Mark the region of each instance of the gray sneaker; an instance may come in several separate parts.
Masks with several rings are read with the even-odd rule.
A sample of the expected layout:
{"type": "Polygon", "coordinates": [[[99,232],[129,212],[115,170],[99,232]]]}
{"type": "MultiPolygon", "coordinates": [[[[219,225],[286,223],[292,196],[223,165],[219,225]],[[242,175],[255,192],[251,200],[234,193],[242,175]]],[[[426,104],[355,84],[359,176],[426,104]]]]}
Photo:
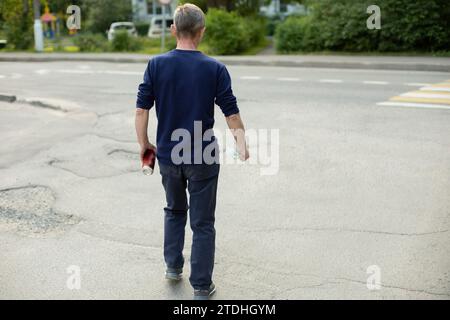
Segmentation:
{"type": "Polygon", "coordinates": [[[165,274],[166,279],[174,281],[178,281],[182,279],[182,268],[167,268],[165,274]]]}
{"type": "Polygon", "coordinates": [[[194,300],[209,300],[210,297],[215,293],[216,289],[214,282],[213,284],[212,282],[209,288],[209,289],[198,290],[194,290],[194,300]]]}

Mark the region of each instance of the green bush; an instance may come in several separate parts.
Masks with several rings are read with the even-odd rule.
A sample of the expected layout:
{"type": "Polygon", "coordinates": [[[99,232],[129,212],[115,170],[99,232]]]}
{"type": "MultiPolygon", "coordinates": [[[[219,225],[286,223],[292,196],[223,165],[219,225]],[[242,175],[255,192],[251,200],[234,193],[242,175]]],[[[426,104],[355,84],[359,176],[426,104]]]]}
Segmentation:
{"type": "Polygon", "coordinates": [[[273,17],[272,17],[267,20],[266,31],[267,35],[272,36],[274,35],[277,27],[282,21],[282,18],[279,16],[275,16],[273,17]]]}
{"type": "Polygon", "coordinates": [[[105,52],[110,50],[108,40],[104,36],[100,34],[85,33],[76,35],[73,39],[74,44],[78,47],[80,51],[85,52],[105,52]]]}
{"type": "Polygon", "coordinates": [[[150,25],[150,23],[144,22],[139,22],[141,23],[136,23],[135,25],[138,35],[141,36],[146,37],[148,34],[149,29],[150,25]]]}
{"type": "Polygon", "coordinates": [[[266,24],[266,20],[257,16],[244,18],[238,15],[234,12],[228,12],[217,9],[209,9],[206,18],[206,24],[207,30],[205,36],[206,43],[214,54],[225,55],[240,53],[261,42],[265,38],[266,24]]]}
{"type": "Polygon", "coordinates": [[[113,22],[128,21],[132,20],[132,0],[84,0],[80,2],[83,22],[81,27],[92,33],[104,33],[110,26],[113,22]]]}
{"type": "Polygon", "coordinates": [[[33,36],[33,20],[32,1],[28,0],[21,1],[11,0],[0,0],[0,19],[3,20],[3,29],[8,42],[8,47],[19,50],[23,50],[28,49],[32,46],[34,37],[33,36]]]}
{"type": "Polygon", "coordinates": [[[111,43],[111,47],[112,51],[137,51],[141,49],[142,47],[141,42],[136,38],[129,35],[127,31],[123,30],[116,32],[113,39],[111,43]]]}
{"type": "Polygon", "coordinates": [[[259,16],[251,16],[249,17],[241,18],[241,22],[244,33],[246,37],[247,48],[258,45],[265,39],[267,26],[267,19],[259,16]]]}
{"type": "Polygon", "coordinates": [[[383,0],[380,7],[385,9],[381,16],[382,29],[381,29],[378,49],[382,51],[414,50],[425,51],[450,50],[450,6],[448,0],[417,0],[413,1],[399,0],[383,0]]]}
{"type": "Polygon", "coordinates": [[[371,1],[344,0],[340,1],[328,0],[310,1],[311,16],[300,18],[289,18],[279,25],[276,32],[276,41],[278,50],[284,52],[329,50],[340,51],[429,51],[448,50],[450,46],[450,7],[447,0],[379,0],[377,4],[381,10],[381,30],[369,30],[366,25],[366,21],[369,16],[366,11],[371,1]]]}
{"type": "MultiPolygon", "coordinates": [[[[139,37],[135,40],[139,42],[139,50],[144,53],[152,54],[156,54],[160,53],[161,43],[161,39],[159,38],[158,38],[139,37]]],[[[166,45],[166,50],[171,50],[176,48],[176,40],[174,37],[168,36],[166,38],[165,47],[166,45]]]]}
{"type": "Polygon", "coordinates": [[[282,23],[278,25],[276,29],[275,36],[276,42],[275,42],[277,50],[281,52],[293,52],[300,51],[304,49],[304,42],[303,42],[305,35],[305,23],[303,23],[303,19],[299,18],[290,17],[282,23]]]}
{"type": "Polygon", "coordinates": [[[206,42],[215,54],[234,54],[239,52],[245,45],[245,36],[244,31],[241,25],[239,16],[235,13],[230,13],[222,10],[214,9],[210,9],[206,17],[206,25],[207,29],[205,37],[206,42]]]}

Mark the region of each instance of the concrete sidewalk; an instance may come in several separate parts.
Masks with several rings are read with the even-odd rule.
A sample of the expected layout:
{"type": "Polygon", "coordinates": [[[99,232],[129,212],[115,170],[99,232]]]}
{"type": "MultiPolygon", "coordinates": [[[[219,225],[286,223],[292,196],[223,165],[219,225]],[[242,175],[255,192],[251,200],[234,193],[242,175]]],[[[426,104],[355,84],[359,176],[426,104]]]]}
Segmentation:
{"type": "MultiPolygon", "coordinates": [[[[421,71],[450,72],[450,58],[444,57],[415,57],[393,56],[360,56],[338,55],[267,55],[263,56],[216,56],[217,59],[228,65],[272,66],[295,67],[330,68],[365,69],[374,70],[400,70],[421,71]]],[[[88,61],[109,62],[132,63],[145,63],[152,57],[144,54],[112,53],[22,53],[13,52],[11,53],[0,53],[0,62],[38,62],[61,61],[88,61]]]]}

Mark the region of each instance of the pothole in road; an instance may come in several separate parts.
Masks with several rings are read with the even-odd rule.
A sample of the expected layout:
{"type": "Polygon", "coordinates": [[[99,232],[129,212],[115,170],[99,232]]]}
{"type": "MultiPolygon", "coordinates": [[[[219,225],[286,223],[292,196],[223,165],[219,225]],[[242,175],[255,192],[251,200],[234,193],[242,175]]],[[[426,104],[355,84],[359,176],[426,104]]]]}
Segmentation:
{"type": "Polygon", "coordinates": [[[129,160],[135,160],[139,159],[139,155],[138,153],[122,149],[115,149],[107,153],[109,156],[116,159],[129,160]]]}
{"type": "Polygon", "coordinates": [[[59,159],[55,158],[47,163],[49,165],[70,172],[81,178],[93,179],[120,176],[121,175],[133,172],[138,172],[140,169],[139,162],[139,154],[135,152],[123,149],[114,149],[103,153],[105,154],[97,153],[94,157],[76,156],[65,159],[59,159]]]}
{"type": "Polygon", "coordinates": [[[107,153],[109,160],[110,165],[115,167],[123,172],[136,172],[140,170],[140,166],[139,153],[132,151],[124,149],[113,149],[107,153]]]}
{"type": "Polygon", "coordinates": [[[27,186],[23,187],[0,190],[0,223],[16,226],[18,232],[33,233],[45,233],[60,230],[67,226],[77,224],[81,220],[73,215],[69,215],[56,212],[53,209],[55,198],[52,191],[49,187],[41,186],[27,186]]]}

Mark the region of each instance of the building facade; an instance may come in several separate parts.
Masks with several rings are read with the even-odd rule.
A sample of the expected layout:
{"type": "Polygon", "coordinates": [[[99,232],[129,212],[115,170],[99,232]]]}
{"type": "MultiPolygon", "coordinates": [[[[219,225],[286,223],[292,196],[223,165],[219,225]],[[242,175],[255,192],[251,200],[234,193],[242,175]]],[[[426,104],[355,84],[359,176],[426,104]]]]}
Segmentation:
{"type": "MultiPolygon", "coordinates": [[[[133,22],[150,22],[153,17],[160,16],[162,15],[162,6],[158,0],[132,0],[133,16],[133,22]]],[[[171,4],[166,6],[166,15],[172,16],[176,7],[178,3],[178,0],[172,0],[171,4]]]]}
{"type": "Polygon", "coordinates": [[[283,4],[278,0],[272,0],[269,4],[265,6],[261,6],[260,9],[261,14],[269,17],[278,16],[287,16],[295,14],[300,15],[304,15],[308,13],[305,6],[298,3],[283,4]]]}
{"type": "MultiPolygon", "coordinates": [[[[162,6],[158,0],[131,0],[133,9],[133,22],[150,22],[153,17],[162,16],[162,6]]],[[[294,14],[307,14],[306,7],[298,3],[286,4],[281,4],[279,0],[272,0],[268,5],[260,7],[260,13],[268,17],[279,16],[286,16],[294,14]]],[[[167,16],[172,16],[178,4],[178,0],[172,0],[171,4],[166,6],[166,12],[167,16]]]]}

